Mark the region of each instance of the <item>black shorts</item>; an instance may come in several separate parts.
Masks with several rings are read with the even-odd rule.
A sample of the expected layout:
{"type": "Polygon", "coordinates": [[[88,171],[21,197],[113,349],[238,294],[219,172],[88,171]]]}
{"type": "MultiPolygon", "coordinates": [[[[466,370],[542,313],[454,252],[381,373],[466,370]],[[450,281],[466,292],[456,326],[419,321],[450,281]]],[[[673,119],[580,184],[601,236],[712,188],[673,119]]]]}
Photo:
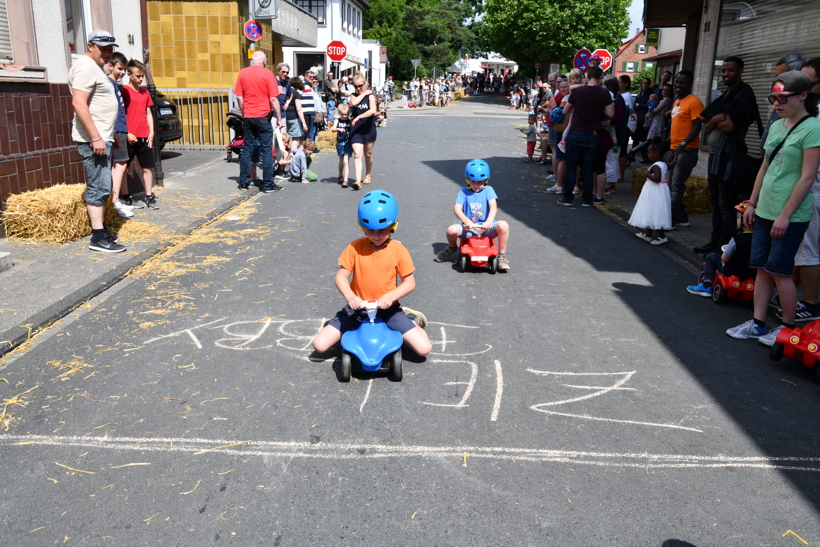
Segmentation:
{"type": "Polygon", "coordinates": [[[134,144],[128,143],[128,160],[129,166],[134,157],[137,157],[141,168],[146,169],[153,169],[155,166],[154,149],[148,147],[148,138],[138,138],[134,144]]]}
{"type": "Polygon", "coordinates": [[[374,122],[370,122],[370,126],[369,131],[366,127],[358,128],[351,133],[350,140],[351,144],[362,144],[376,141],[377,137],[377,130],[374,122]]]}
{"type": "Polygon", "coordinates": [[[593,167],[593,171],[599,175],[606,173],[606,162],[607,156],[606,154],[602,155],[596,154],[594,157],[593,167]]]}
{"type": "MultiPolygon", "coordinates": [[[[404,312],[399,304],[395,304],[389,308],[377,310],[377,317],[383,319],[390,329],[400,332],[402,335],[416,327],[416,325],[404,312]]],[[[342,309],[327,323],[343,333],[358,329],[363,320],[367,320],[367,313],[365,309],[353,310],[348,306],[342,309]]]]}
{"type": "Polygon", "coordinates": [[[112,161],[116,163],[124,163],[129,161],[129,152],[127,140],[127,132],[115,132],[114,141],[112,148],[112,161]]]}

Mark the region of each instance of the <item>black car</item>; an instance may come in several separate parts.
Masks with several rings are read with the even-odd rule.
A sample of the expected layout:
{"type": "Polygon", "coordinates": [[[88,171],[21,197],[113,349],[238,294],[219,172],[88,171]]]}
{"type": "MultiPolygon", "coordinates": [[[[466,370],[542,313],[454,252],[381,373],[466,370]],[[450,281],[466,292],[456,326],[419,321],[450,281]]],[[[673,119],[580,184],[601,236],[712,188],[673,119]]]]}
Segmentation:
{"type": "Polygon", "coordinates": [[[181,139],[183,136],[183,127],[178,114],[178,108],[175,102],[169,97],[157,90],[155,104],[157,109],[158,123],[157,133],[160,144],[160,149],[164,148],[165,143],[181,139]]]}

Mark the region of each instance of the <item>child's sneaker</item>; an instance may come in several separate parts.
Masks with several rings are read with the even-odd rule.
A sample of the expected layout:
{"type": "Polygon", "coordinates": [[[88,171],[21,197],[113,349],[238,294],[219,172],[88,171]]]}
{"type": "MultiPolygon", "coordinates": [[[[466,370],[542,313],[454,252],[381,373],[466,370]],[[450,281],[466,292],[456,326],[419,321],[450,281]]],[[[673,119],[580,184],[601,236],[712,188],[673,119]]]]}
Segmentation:
{"type": "Polygon", "coordinates": [[[426,316],[422,312],[411,309],[407,307],[402,307],[402,309],[407,316],[420,328],[425,329],[428,323],[426,316]]]}
{"type": "Polygon", "coordinates": [[[547,189],[547,193],[556,194],[563,194],[563,188],[561,187],[556,184],[551,187],[547,189]]]}
{"type": "Polygon", "coordinates": [[[497,261],[497,269],[500,271],[509,271],[510,267],[508,259],[504,256],[498,256],[497,261]]]}
{"type": "Polygon", "coordinates": [[[159,207],[156,201],[156,197],[152,195],[146,195],[145,198],[145,204],[148,208],[153,209],[159,209],[159,207]]]}
{"type": "Polygon", "coordinates": [[[133,217],[134,215],[132,208],[128,207],[124,205],[118,200],[114,205],[115,210],[116,210],[120,217],[125,218],[133,217]]]}
{"type": "Polygon", "coordinates": [[[550,175],[546,177],[547,182],[557,182],[558,178],[554,175],[550,175]]]}
{"type": "Polygon", "coordinates": [[[457,251],[457,247],[450,247],[448,246],[437,254],[435,260],[437,262],[444,262],[448,261],[453,254],[457,251]]]}
{"type": "Polygon", "coordinates": [[[753,319],[748,321],[736,327],[731,328],[726,331],[726,334],[737,339],[752,339],[750,338],[758,339],[763,336],[769,331],[768,326],[761,327],[757,326],[753,319]]]}
{"type": "Polygon", "coordinates": [[[563,153],[566,153],[566,144],[563,140],[559,142],[558,146],[559,150],[563,153]]]}
{"type": "MultiPolygon", "coordinates": [[[[804,301],[798,301],[796,307],[795,322],[806,322],[820,319],[820,305],[814,304],[809,304],[804,301]]],[[[782,309],[777,311],[775,315],[780,319],[782,319],[782,309]]]]}
{"type": "Polygon", "coordinates": [[[133,199],[129,196],[121,196],[119,201],[124,205],[133,209],[141,209],[146,206],[141,202],[133,199]]]}
{"type": "Polygon", "coordinates": [[[704,297],[711,298],[712,296],[712,286],[705,286],[702,282],[697,285],[691,286],[687,286],[686,290],[691,294],[704,297]]]}
{"type": "Polygon", "coordinates": [[[785,327],[782,325],[780,325],[765,335],[758,338],[759,343],[769,347],[773,347],[779,332],[785,327]]]}

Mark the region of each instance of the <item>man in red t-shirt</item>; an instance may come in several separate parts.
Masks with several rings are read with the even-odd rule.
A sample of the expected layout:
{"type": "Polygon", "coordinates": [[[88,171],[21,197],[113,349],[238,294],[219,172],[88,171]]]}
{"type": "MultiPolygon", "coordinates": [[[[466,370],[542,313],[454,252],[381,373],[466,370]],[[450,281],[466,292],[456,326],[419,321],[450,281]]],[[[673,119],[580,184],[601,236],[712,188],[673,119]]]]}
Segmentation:
{"type": "MultiPolygon", "coordinates": [[[[122,97],[126,113],[126,118],[128,129],[127,135],[129,166],[134,157],[138,158],[139,164],[142,169],[143,183],[145,191],[145,205],[151,209],[159,209],[156,199],[152,192],[153,172],[155,165],[155,159],[153,146],[154,134],[153,118],[150,108],[154,104],[147,89],[140,87],[145,75],[144,64],[132,58],[127,65],[129,81],[122,89],[122,97]]],[[[121,188],[127,192],[121,196],[128,202],[127,184],[121,188]]]]}
{"type": "Polygon", "coordinates": [[[589,207],[593,205],[592,197],[593,187],[593,164],[598,142],[597,134],[603,114],[611,118],[615,115],[615,109],[610,92],[599,85],[603,72],[599,66],[591,66],[587,73],[588,85],[574,88],[569,97],[568,102],[564,107],[565,116],[573,115],[565,133],[567,165],[566,176],[563,186],[563,197],[557,203],[568,207],[572,206],[573,196],[577,169],[580,164],[583,189],[582,207],[589,207]]]}
{"type": "MultiPolygon", "coordinates": [[[[258,140],[263,166],[263,183],[260,192],[268,192],[282,190],[281,186],[275,184],[272,155],[273,129],[271,122],[271,110],[275,113],[278,125],[282,126],[282,119],[280,105],[278,98],[279,92],[277,80],[273,73],[265,67],[267,60],[266,53],[257,50],[251,57],[251,65],[239,71],[234,91],[243,114],[244,142],[251,144],[258,140]]],[[[239,188],[244,191],[250,187],[250,168],[253,145],[244,145],[240,159],[240,175],[239,188]]]]}

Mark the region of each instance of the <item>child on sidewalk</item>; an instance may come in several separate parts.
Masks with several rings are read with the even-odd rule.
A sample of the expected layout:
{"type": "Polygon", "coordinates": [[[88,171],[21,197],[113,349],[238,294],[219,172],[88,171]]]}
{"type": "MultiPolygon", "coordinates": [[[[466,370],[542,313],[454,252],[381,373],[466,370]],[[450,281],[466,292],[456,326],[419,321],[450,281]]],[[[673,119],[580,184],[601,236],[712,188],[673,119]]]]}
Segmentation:
{"type": "Polygon", "coordinates": [[[395,199],[389,192],[376,190],[365,194],[360,201],[358,208],[358,223],[366,236],[350,243],[338,259],[339,268],[335,276],[335,285],[347,303],[326,326],[321,329],[312,342],[314,349],[320,353],[325,353],[339,342],[344,332],[356,329],[367,315],[364,306],[366,301],[377,301],[379,309],[377,316],[384,320],[389,328],[401,333],[404,341],[418,356],[426,356],[433,348],[424,328],[428,322],[423,314],[401,306],[399,300],[415,289],[414,266],[408,250],[399,242],[390,238],[397,225],[399,209],[395,199]],[[397,285],[397,275],[401,282],[397,285]]]}
{"type": "Polygon", "coordinates": [[[119,198],[122,184],[126,183],[126,175],[128,160],[128,151],[127,136],[128,130],[125,109],[119,82],[126,72],[128,61],[124,54],[120,52],[114,52],[105,72],[109,72],[109,78],[112,80],[119,107],[115,130],[114,142],[112,148],[112,187],[111,198],[113,205],[120,217],[127,218],[134,216],[133,208],[122,203],[119,198]]]}
{"type": "Polygon", "coordinates": [[[533,163],[533,157],[536,141],[536,118],[535,114],[530,114],[528,117],[528,128],[519,128],[519,130],[526,135],[527,145],[526,147],[528,159],[524,163],[533,163]]]}
{"type": "MultiPolygon", "coordinates": [[[[154,104],[147,89],[140,87],[145,75],[144,64],[132,58],[127,67],[130,82],[122,88],[128,126],[128,150],[129,164],[137,156],[142,171],[145,194],[145,206],[151,209],[159,209],[156,199],[152,192],[153,174],[155,163],[153,143],[154,139],[153,117],[150,108],[154,104]]],[[[126,205],[133,205],[129,196],[123,194],[123,200],[126,205]]]]}
{"type": "Polygon", "coordinates": [[[290,168],[290,177],[289,182],[300,182],[303,184],[308,184],[308,157],[312,154],[315,149],[315,145],[313,141],[309,139],[293,152],[293,157],[290,168]]]}
{"type": "Polygon", "coordinates": [[[353,154],[352,144],[350,142],[350,136],[351,122],[349,118],[349,105],[343,104],[338,107],[337,112],[337,117],[333,124],[332,131],[336,132],[337,140],[336,148],[339,159],[339,184],[344,188],[348,187],[349,170],[350,166],[349,161],[353,154]]]}
{"type": "MultiPolygon", "coordinates": [[[[636,236],[654,245],[659,245],[669,242],[664,231],[672,229],[671,214],[671,196],[666,177],[670,163],[661,160],[662,140],[656,137],[650,144],[648,150],[648,155],[653,164],[647,172],[647,178],[628,222],[632,226],[644,229],[646,231],[636,233],[636,236]],[[653,230],[657,230],[658,234],[653,240],[653,230]]],[[[669,153],[666,159],[672,161],[671,165],[675,165],[669,153]]]]}
{"type": "Polygon", "coordinates": [[[457,196],[454,211],[455,215],[462,223],[449,226],[446,232],[448,247],[438,253],[435,262],[446,262],[457,250],[458,239],[462,237],[468,238],[474,235],[485,235],[494,239],[498,238],[499,251],[497,268],[501,271],[507,271],[511,268],[505,255],[509,237],[509,226],[507,222],[495,220],[497,209],[497,195],[491,186],[486,185],[491,173],[490,168],[486,161],[479,159],[468,162],[465,173],[468,188],[462,188],[457,196]]]}
{"type": "Polygon", "coordinates": [[[709,253],[706,257],[702,282],[693,286],[688,286],[686,290],[691,294],[711,298],[712,294],[712,285],[716,271],[723,276],[729,276],[736,275],[743,280],[756,277],[757,270],[749,267],[749,261],[751,254],[753,227],[743,224],[743,215],[748,205],[744,202],[734,207],[740,214],[738,220],[738,231],[728,244],[723,246],[721,253],[715,252],[709,253]]]}

